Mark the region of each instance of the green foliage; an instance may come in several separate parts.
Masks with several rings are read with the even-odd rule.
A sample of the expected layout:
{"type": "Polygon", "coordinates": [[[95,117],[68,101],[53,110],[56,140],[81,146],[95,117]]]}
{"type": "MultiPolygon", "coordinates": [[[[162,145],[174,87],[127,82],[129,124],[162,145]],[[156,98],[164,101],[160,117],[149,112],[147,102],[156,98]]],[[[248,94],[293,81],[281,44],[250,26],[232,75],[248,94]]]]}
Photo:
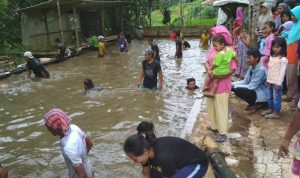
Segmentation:
{"type": "Polygon", "coordinates": [[[201,10],[200,14],[203,16],[205,16],[209,18],[212,18],[217,16],[217,12],[215,8],[211,6],[207,6],[209,7],[205,7],[205,8],[201,10]]]}
{"type": "Polygon", "coordinates": [[[0,42],[0,50],[3,51],[18,49],[21,43],[22,39],[21,35],[20,16],[16,11],[17,10],[34,4],[44,2],[48,0],[0,0],[0,37],[1,35],[0,42]]]}
{"type": "MultiPolygon", "coordinates": [[[[211,6],[209,7],[200,6],[203,1],[204,0],[183,0],[182,6],[183,12],[183,20],[185,25],[212,25],[216,23],[217,9],[211,6]]],[[[155,26],[160,26],[164,24],[165,23],[162,23],[164,19],[164,10],[167,8],[170,12],[170,18],[171,20],[169,24],[171,26],[180,25],[181,23],[180,12],[180,4],[181,6],[180,0],[166,0],[162,1],[162,0],[160,2],[160,10],[156,10],[152,12],[152,25],[155,26]]]]}

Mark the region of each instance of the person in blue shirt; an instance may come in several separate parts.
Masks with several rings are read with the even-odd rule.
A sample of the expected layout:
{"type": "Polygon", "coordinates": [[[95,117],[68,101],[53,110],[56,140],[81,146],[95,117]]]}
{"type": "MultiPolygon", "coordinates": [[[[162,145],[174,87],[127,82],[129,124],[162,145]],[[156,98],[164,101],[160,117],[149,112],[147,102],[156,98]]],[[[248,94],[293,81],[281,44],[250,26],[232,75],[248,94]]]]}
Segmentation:
{"type": "Polygon", "coordinates": [[[123,33],[121,33],[120,32],[118,41],[119,49],[121,53],[128,52],[128,43],[126,39],[127,38],[125,38],[123,33]]]}
{"type": "Polygon", "coordinates": [[[268,98],[268,89],[266,84],[267,74],[265,68],[259,63],[261,55],[259,51],[255,49],[249,49],[247,52],[247,61],[250,66],[243,80],[234,82],[232,84],[232,90],[236,95],[238,97],[248,103],[246,110],[248,110],[248,114],[251,114],[255,112],[262,107],[262,104],[267,102],[268,98]]]}

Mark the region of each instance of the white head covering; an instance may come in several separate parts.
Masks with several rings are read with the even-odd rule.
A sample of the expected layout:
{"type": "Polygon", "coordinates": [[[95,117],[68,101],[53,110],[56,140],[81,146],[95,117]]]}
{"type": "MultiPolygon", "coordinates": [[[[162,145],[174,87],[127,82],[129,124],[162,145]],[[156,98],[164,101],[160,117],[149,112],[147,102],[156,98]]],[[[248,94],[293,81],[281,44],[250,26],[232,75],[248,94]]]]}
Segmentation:
{"type": "Polygon", "coordinates": [[[260,30],[262,30],[265,23],[265,22],[269,21],[273,21],[272,15],[271,6],[270,4],[265,2],[266,3],[264,3],[260,6],[265,6],[263,7],[267,8],[267,12],[268,13],[264,14],[261,13],[258,20],[258,26],[260,30]]]}
{"type": "Polygon", "coordinates": [[[25,57],[30,58],[34,58],[31,52],[30,51],[26,51],[24,54],[25,57]]]}
{"type": "Polygon", "coordinates": [[[98,40],[104,39],[105,37],[101,35],[99,37],[98,35],[98,40]]]}

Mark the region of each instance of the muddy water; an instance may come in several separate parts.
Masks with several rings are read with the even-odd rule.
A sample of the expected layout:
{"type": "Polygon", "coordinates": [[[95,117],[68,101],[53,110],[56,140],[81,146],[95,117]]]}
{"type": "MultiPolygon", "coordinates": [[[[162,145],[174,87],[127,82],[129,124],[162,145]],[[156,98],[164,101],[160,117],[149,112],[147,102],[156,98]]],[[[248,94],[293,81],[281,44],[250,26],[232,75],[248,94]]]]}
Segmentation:
{"type": "Polygon", "coordinates": [[[72,122],[82,128],[92,139],[95,145],[91,151],[89,157],[96,171],[96,177],[138,177],[140,167],[129,161],[122,151],[122,144],[127,136],[134,133],[138,123],[143,120],[149,120],[155,123],[157,135],[170,135],[179,136],[194,101],[195,93],[185,90],[186,78],[195,77],[197,81],[201,86],[203,70],[202,64],[208,51],[198,49],[198,40],[189,40],[193,48],[183,51],[183,60],[174,60],[175,43],[167,40],[157,40],[161,53],[161,63],[165,82],[162,91],[139,90],[135,88],[136,79],[141,68],[141,62],[143,58],[142,51],[148,47],[146,41],[134,41],[130,45],[129,54],[119,55],[116,47],[109,47],[109,56],[105,58],[97,58],[96,52],[92,52],[61,63],[47,66],[52,78],[48,80],[27,80],[25,74],[15,75],[5,80],[0,81],[2,86],[9,85],[0,89],[0,161],[9,169],[11,177],[67,177],[67,172],[64,161],[59,148],[59,139],[51,135],[44,127],[42,117],[49,110],[54,107],[62,108],[73,118],[72,122]],[[87,96],[83,95],[83,82],[84,78],[91,78],[97,86],[103,87],[105,91],[87,96]]]}

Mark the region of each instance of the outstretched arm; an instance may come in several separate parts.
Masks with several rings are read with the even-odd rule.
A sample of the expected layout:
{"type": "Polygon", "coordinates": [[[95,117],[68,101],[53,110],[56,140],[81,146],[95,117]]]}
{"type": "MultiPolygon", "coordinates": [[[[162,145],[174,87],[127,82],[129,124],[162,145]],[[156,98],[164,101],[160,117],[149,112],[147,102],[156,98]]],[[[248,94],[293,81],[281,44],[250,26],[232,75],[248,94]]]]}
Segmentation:
{"type": "Polygon", "coordinates": [[[300,131],[300,109],[298,109],[294,116],[293,120],[291,121],[283,139],[279,147],[278,158],[283,157],[287,155],[288,155],[289,151],[289,144],[293,136],[299,131],[300,131]]]}

